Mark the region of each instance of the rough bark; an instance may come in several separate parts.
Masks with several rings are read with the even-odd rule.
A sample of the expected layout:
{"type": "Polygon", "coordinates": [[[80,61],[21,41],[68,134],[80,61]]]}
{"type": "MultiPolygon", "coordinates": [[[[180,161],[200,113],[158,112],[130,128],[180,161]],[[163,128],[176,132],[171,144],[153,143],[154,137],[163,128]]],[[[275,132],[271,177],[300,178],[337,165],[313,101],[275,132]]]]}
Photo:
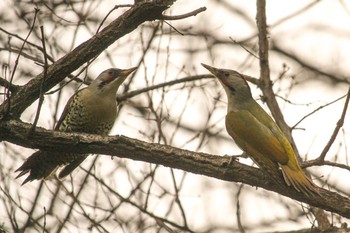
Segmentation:
{"type": "Polygon", "coordinates": [[[14,120],[0,122],[0,140],[4,140],[26,147],[67,152],[81,153],[102,154],[157,164],[193,173],[207,176],[222,180],[234,182],[239,182],[273,191],[282,195],[338,214],[345,217],[350,218],[350,199],[322,188],[318,188],[319,196],[307,196],[294,190],[292,187],[282,186],[275,183],[265,174],[259,169],[233,161],[229,166],[230,157],[226,156],[219,156],[185,150],[165,145],[154,143],[150,143],[122,136],[110,136],[104,137],[99,135],[72,133],[68,133],[43,129],[38,127],[35,132],[27,136],[32,125],[14,120]]]}

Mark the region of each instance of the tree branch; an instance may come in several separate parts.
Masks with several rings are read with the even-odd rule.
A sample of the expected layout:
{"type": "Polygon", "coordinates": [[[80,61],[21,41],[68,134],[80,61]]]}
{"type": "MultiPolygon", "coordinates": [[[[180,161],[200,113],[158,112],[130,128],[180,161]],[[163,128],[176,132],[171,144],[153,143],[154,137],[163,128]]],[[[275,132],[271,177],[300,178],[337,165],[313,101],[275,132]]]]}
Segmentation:
{"type": "Polygon", "coordinates": [[[342,83],[349,84],[350,80],[346,77],[338,75],[336,72],[328,71],[330,70],[325,70],[324,67],[320,67],[313,64],[306,60],[306,59],[299,56],[291,51],[289,51],[276,43],[276,42],[272,41],[270,49],[276,52],[276,53],[281,54],[297,63],[305,69],[318,75],[319,76],[324,76],[326,77],[335,83],[342,83]]]}
{"type": "Polygon", "coordinates": [[[257,14],[256,18],[258,30],[259,42],[259,51],[260,71],[261,87],[263,94],[266,99],[266,102],[276,122],[283,132],[287,137],[290,142],[292,142],[293,148],[296,152],[295,144],[292,138],[289,126],[285,123],[284,117],[279,107],[273,91],[272,84],[270,77],[269,61],[268,57],[269,47],[269,43],[267,34],[267,30],[265,10],[265,1],[257,0],[257,14]]]}
{"type": "Polygon", "coordinates": [[[345,120],[345,117],[349,103],[350,95],[350,87],[349,87],[346,99],[341,116],[337,123],[335,128],[331,136],[331,137],[323,150],[320,155],[316,160],[319,160],[324,161],[326,155],[330,148],[334,142],[339,132],[339,131],[343,125],[345,120]]]}
{"type": "Polygon", "coordinates": [[[204,7],[200,7],[202,8],[199,8],[195,10],[185,14],[179,15],[174,16],[162,15],[162,19],[165,20],[178,20],[186,18],[193,16],[195,16],[200,13],[206,10],[208,8],[204,7]]]}
{"type": "Polygon", "coordinates": [[[193,82],[197,80],[207,79],[214,78],[212,75],[206,74],[204,75],[202,75],[190,76],[179,79],[173,80],[166,82],[143,88],[137,90],[131,91],[122,95],[117,97],[118,103],[125,100],[133,97],[147,92],[153,90],[160,88],[164,88],[165,87],[174,85],[179,84],[183,84],[187,82],[193,82]]]}
{"type": "Polygon", "coordinates": [[[19,85],[15,85],[12,83],[11,83],[5,79],[1,77],[0,78],[0,86],[2,86],[9,90],[11,93],[12,94],[13,94],[19,90],[20,88],[20,86],[19,85]]]}
{"type": "MultiPolygon", "coordinates": [[[[285,196],[338,214],[345,217],[350,218],[350,200],[336,193],[320,188],[318,188],[319,196],[308,196],[298,192],[291,187],[283,186],[275,183],[263,172],[259,169],[236,162],[232,160],[232,165],[228,165],[231,157],[225,156],[217,156],[204,153],[190,151],[156,143],[150,143],[122,136],[110,136],[104,137],[99,135],[76,133],[68,133],[43,129],[38,126],[29,139],[26,134],[32,125],[14,120],[0,121],[0,140],[5,140],[26,147],[67,152],[81,153],[102,154],[157,164],[193,173],[207,176],[222,180],[234,182],[239,182],[273,191],[285,196]]],[[[283,180],[282,175],[280,178],[282,184],[283,180]]]]}

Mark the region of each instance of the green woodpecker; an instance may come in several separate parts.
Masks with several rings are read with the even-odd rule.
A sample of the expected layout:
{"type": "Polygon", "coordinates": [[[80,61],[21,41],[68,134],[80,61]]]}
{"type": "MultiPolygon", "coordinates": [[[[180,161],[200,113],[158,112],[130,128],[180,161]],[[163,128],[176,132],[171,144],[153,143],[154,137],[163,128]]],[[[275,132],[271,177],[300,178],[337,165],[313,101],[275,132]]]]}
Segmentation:
{"type": "MultiPolygon", "coordinates": [[[[136,70],[136,67],[124,70],[113,68],[105,70],[87,87],[80,90],[71,97],[66,105],[62,114],[56,125],[55,130],[70,132],[79,132],[96,134],[107,135],[111,129],[117,116],[117,111],[116,94],[119,87],[130,73],[136,70]]],[[[86,154],[64,153],[60,153],[52,151],[47,151],[39,150],[30,156],[16,171],[20,173],[17,178],[22,176],[29,172],[29,176],[24,181],[22,185],[28,182],[37,179],[45,179],[55,172],[58,167],[65,166],[59,173],[59,178],[63,178],[72,172],[75,168],[81,164],[88,155],[86,154]]]]}
{"type": "Polygon", "coordinates": [[[308,194],[317,192],[315,186],[309,178],[304,173],[299,164],[295,153],[286,137],[274,121],[252,97],[250,89],[244,75],[232,70],[214,68],[208,65],[202,64],[209,71],[220,81],[227,95],[228,103],[226,119],[225,119],[227,131],[239,147],[251,157],[254,162],[277,181],[279,181],[279,168],[281,169],[285,182],[288,186],[292,185],[297,191],[301,191],[308,194]]]}

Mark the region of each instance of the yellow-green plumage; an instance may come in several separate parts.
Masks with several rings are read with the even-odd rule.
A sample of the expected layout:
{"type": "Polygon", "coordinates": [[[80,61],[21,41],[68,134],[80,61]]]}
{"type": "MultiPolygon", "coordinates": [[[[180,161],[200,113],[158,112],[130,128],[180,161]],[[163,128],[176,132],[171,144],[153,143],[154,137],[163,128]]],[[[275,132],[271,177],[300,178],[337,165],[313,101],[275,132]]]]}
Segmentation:
{"type": "Polygon", "coordinates": [[[298,162],[295,153],[286,137],[270,116],[266,113],[256,101],[252,98],[250,89],[243,75],[235,71],[231,70],[218,69],[202,64],[207,69],[217,77],[224,88],[228,98],[228,109],[226,117],[226,127],[227,131],[239,147],[249,155],[260,167],[271,175],[278,182],[279,170],[280,167],[285,181],[288,186],[292,185],[297,190],[308,194],[316,192],[315,186],[309,178],[305,175],[298,162]]]}
{"type": "MultiPolygon", "coordinates": [[[[70,132],[77,132],[107,135],[111,129],[117,116],[116,92],[121,84],[131,72],[137,68],[132,68],[127,70],[113,69],[108,69],[101,73],[88,87],[81,90],[74,94],[67,103],[63,112],[59,120],[56,125],[55,130],[70,132]]],[[[59,179],[70,173],[85,160],[88,154],[66,153],[61,153],[53,151],[47,151],[39,150],[30,156],[17,171],[20,171],[18,178],[29,172],[29,175],[22,184],[35,179],[44,179],[54,173],[59,166],[65,166],[59,173],[59,179]]]]}

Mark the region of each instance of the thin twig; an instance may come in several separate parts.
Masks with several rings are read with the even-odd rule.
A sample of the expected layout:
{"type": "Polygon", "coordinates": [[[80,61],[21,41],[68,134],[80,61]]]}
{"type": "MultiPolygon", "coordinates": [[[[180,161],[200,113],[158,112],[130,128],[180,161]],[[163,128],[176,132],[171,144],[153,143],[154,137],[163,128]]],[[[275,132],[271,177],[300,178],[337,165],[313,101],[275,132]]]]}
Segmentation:
{"type": "Polygon", "coordinates": [[[42,232],[44,233],[46,231],[45,227],[46,229],[46,218],[47,214],[45,205],[43,209],[44,211],[44,220],[42,232]]]}
{"type": "MultiPolygon", "coordinates": [[[[178,222],[173,222],[165,218],[159,217],[152,213],[147,210],[146,208],[142,207],[136,203],[133,202],[128,198],[123,197],[122,195],[115,191],[115,189],[111,188],[112,187],[108,185],[101,179],[99,179],[101,186],[108,190],[111,194],[112,195],[117,197],[120,199],[121,203],[126,203],[130,205],[132,207],[137,209],[143,213],[154,219],[161,221],[179,229],[179,230],[183,230],[186,232],[195,232],[193,231],[187,227],[182,226],[177,223],[178,222]]],[[[90,174],[93,178],[98,179],[95,174],[90,174]]]]}
{"type": "Polygon", "coordinates": [[[240,231],[240,233],[245,233],[245,231],[241,221],[241,215],[240,200],[239,202],[240,195],[242,191],[244,184],[241,184],[239,187],[238,191],[236,195],[236,213],[238,228],[240,231]]]}
{"type": "Polygon", "coordinates": [[[147,87],[137,90],[129,92],[117,98],[119,103],[133,97],[143,93],[149,92],[149,91],[168,86],[170,86],[187,82],[192,82],[196,80],[206,79],[213,78],[213,76],[208,74],[209,75],[203,75],[191,76],[180,79],[174,80],[151,86],[147,87]]]}
{"type": "MultiPolygon", "coordinates": [[[[90,173],[86,175],[85,175],[83,179],[81,184],[78,189],[77,188],[75,195],[73,192],[67,191],[67,189],[64,185],[62,186],[70,196],[72,198],[72,202],[70,203],[70,207],[64,218],[59,226],[59,227],[56,232],[58,233],[62,231],[62,230],[66,225],[66,221],[67,223],[70,219],[73,211],[74,212],[75,211],[74,207],[78,202],[80,196],[83,192],[84,189],[87,188],[87,185],[83,185],[86,184],[89,177],[90,177],[91,173],[90,173]]],[[[89,172],[94,167],[95,163],[98,158],[98,156],[95,156],[93,162],[88,170],[89,172]]]]}
{"type": "Polygon", "coordinates": [[[86,70],[85,69],[84,67],[83,69],[82,69],[75,75],[69,75],[67,76],[70,80],[64,83],[58,87],[58,88],[46,93],[45,94],[45,95],[49,95],[53,94],[57,92],[67,85],[73,81],[75,81],[79,83],[79,87],[83,84],[90,85],[91,83],[85,81],[87,80],[83,80],[77,77],[86,70]]]}
{"type": "Polygon", "coordinates": [[[40,88],[40,92],[38,101],[38,105],[34,121],[30,130],[28,133],[28,135],[29,137],[34,130],[35,130],[37,123],[39,119],[41,108],[44,100],[43,85],[45,81],[47,76],[48,60],[47,56],[45,40],[44,27],[40,25],[41,37],[43,49],[44,63],[44,74],[40,88]]]}
{"type": "Polygon", "coordinates": [[[228,38],[233,42],[233,43],[238,45],[242,48],[249,54],[258,59],[259,59],[259,56],[255,54],[251,51],[241,42],[239,42],[235,40],[231,37],[228,38]]]}
{"type": "Polygon", "coordinates": [[[181,35],[184,36],[184,33],[180,32],[179,30],[169,23],[165,21],[162,21],[165,23],[174,30],[181,35]]]}
{"type": "MultiPolygon", "coordinates": [[[[15,61],[15,63],[10,77],[9,84],[11,85],[13,81],[14,75],[16,71],[19,61],[19,59],[26,43],[34,28],[38,12],[39,12],[39,8],[35,8],[35,11],[32,25],[28,33],[26,38],[24,40],[20,50],[15,61]]],[[[2,119],[6,117],[9,114],[11,106],[10,91],[8,90],[9,91],[5,91],[6,97],[8,101],[8,104],[5,112],[3,116],[0,116],[0,119],[2,119]]]]}
{"type": "Polygon", "coordinates": [[[345,164],[333,162],[332,161],[324,160],[323,161],[318,159],[316,159],[312,160],[306,161],[301,164],[302,168],[305,168],[315,166],[325,166],[323,165],[331,166],[343,169],[350,171],[350,166],[345,165],[345,164]]]}
{"type": "Polygon", "coordinates": [[[202,8],[199,8],[195,10],[185,14],[179,15],[174,16],[162,15],[161,19],[166,20],[179,20],[187,18],[193,16],[195,16],[200,13],[206,10],[208,8],[204,7],[200,7],[202,8]]]}
{"type": "Polygon", "coordinates": [[[162,15],[163,22],[167,24],[170,27],[181,35],[183,36],[185,35],[176,28],[169,23],[164,20],[178,20],[186,18],[193,16],[196,16],[197,14],[206,10],[206,7],[202,7],[198,9],[188,13],[180,15],[174,16],[172,16],[162,15]]]}
{"type": "MultiPolygon", "coordinates": [[[[307,118],[312,115],[316,112],[328,106],[337,102],[345,97],[347,95],[344,95],[340,97],[335,100],[328,103],[324,105],[320,106],[314,110],[302,117],[296,124],[291,127],[292,129],[296,128],[299,124],[307,118]]],[[[282,98],[281,96],[280,98],[282,98]]]]}
{"type": "Polygon", "coordinates": [[[288,21],[289,20],[296,17],[297,16],[305,12],[310,9],[311,9],[317,4],[321,2],[322,1],[316,0],[304,6],[300,9],[296,10],[298,11],[293,12],[290,14],[282,18],[270,25],[271,29],[272,27],[276,27],[281,24],[288,21]]]}
{"type": "Polygon", "coordinates": [[[314,66],[314,64],[308,62],[310,61],[296,55],[279,46],[277,42],[272,40],[271,46],[270,49],[286,57],[295,61],[296,62],[302,67],[320,76],[324,76],[337,83],[344,83],[349,84],[350,82],[346,77],[342,77],[338,75],[334,72],[329,72],[319,67],[314,66]]]}
{"type": "Polygon", "coordinates": [[[173,185],[175,192],[175,201],[177,204],[180,210],[183,221],[183,224],[185,228],[187,228],[189,227],[187,222],[186,217],[185,211],[182,204],[180,199],[179,196],[180,191],[183,183],[179,185],[180,187],[178,187],[175,176],[174,171],[174,169],[170,169],[172,179],[173,183],[173,185]]]}
{"type": "MultiPolygon", "coordinates": [[[[40,51],[42,51],[42,48],[36,44],[29,41],[27,41],[28,37],[24,39],[19,36],[16,34],[10,32],[0,27],[0,31],[1,31],[10,36],[11,37],[17,38],[18,40],[22,41],[27,44],[39,50],[40,51]]],[[[30,59],[34,61],[35,61],[35,58],[27,54],[20,50],[9,48],[2,48],[4,49],[10,51],[8,52],[13,52],[17,53],[21,52],[21,54],[30,59]]],[[[54,60],[51,56],[48,57],[51,62],[54,62],[54,60]]],[[[34,21],[36,18],[36,16],[34,16],[34,21]]],[[[39,62],[38,60],[37,62],[39,62]]]]}
{"type": "Polygon", "coordinates": [[[338,134],[341,127],[343,126],[345,117],[349,103],[350,95],[350,87],[349,87],[346,99],[342,113],[342,114],[336,125],[336,126],[330,139],[323,150],[320,155],[316,160],[324,161],[326,155],[336,138],[338,134]]]}
{"type": "Polygon", "coordinates": [[[99,32],[102,26],[111,13],[119,7],[116,6],[110,10],[103,19],[99,25],[96,31],[96,34],[99,32]]]}
{"type": "Polygon", "coordinates": [[[31,197],[33,201],[31,204],[31,207],[29,211],[28,212],[27,217],[27,221],[26,219],[24,226],[23,224],[23,228],[25,228],[33,224],[32,219],[33,214],[36,208],[37,207],[38,207],[39,198],[41,195],[43,190],[43,186],[44,182],[42,180],[39,185],[35,191],[36,194],[35,197],[31,197]]]}

